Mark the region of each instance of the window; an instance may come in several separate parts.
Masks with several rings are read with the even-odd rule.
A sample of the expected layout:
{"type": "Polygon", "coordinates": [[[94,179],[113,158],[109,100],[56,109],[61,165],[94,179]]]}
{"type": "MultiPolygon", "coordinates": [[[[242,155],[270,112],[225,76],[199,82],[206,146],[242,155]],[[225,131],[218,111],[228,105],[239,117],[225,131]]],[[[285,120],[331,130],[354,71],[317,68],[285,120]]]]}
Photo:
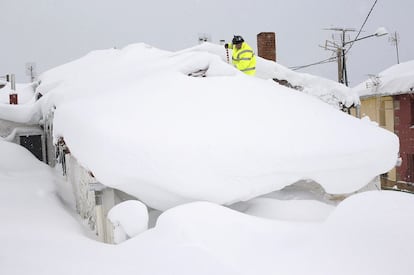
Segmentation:
{"type": "Polygon", "coordinates": [[[29,135],[25,136],[20,136],[20,145],[21,145],[26,148],[35,156],[41,161],[43,161],[43,152],[41,135],[29,135]]]}
{"type": "Polygon", "coordinates": [[[394,102],[394,109],[396,110],[400,110],[400,100],[399,99],[395,99],[394,102]]]}
{"type": "Polygon", "coordinates": [[[394,118],[394,122],[395,126],[399,126],[400,122],[400,120],[399,116],[395,116],[394,118]]]}

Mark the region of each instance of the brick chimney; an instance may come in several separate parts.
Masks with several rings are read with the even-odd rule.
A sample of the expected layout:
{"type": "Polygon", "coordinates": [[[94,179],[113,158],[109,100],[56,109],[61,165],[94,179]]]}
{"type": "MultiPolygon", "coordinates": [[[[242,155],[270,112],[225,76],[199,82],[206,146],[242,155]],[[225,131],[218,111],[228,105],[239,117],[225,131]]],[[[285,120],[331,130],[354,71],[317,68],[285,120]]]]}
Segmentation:
{"type": "Polygon", "coordinates": [[[276,61],[276,40],[275,33],[273,32],[262,32],[257,35],[257,38],[258,56],[268,60],[276,61]]]}

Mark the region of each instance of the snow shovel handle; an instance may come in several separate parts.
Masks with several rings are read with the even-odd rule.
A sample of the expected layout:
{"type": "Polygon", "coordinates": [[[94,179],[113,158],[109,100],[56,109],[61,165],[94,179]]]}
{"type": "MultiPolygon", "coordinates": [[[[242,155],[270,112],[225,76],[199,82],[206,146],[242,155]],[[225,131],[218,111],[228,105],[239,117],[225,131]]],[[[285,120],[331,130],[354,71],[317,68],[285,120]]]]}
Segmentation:
{"type": "Polygon", "coordinates": [[[229,61],[229,52],[227,47],[226,49],[227,63],[231,63],[229,61]]]}

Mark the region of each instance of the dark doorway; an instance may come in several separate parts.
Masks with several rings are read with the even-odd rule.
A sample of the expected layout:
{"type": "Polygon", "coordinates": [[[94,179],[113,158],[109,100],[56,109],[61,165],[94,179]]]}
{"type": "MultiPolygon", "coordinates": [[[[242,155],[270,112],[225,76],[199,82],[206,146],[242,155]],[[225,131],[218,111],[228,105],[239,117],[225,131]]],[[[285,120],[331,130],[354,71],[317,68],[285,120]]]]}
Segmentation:
{"type": "Polygon", "coordinates": [[[407,173],[407,178],[405,179],[407,182],[414,183],[414,154],[407,154],[407,173]]]}
{"type": "Polygon", "coordinates": [[[20,145],[21,145],[26,148],[36,157],[41,161],[43,161],[42,141],[41,136],[42,135],[31,135],[29,136],[20,136],[20,145]]]}

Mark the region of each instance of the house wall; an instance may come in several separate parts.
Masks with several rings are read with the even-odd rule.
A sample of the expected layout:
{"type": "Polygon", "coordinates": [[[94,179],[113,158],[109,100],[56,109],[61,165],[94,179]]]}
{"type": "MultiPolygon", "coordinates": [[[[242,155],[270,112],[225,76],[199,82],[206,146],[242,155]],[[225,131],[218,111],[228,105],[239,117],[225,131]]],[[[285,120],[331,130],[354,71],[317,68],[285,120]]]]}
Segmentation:
{"type": "Polygon", "coordinates": [[[44,125],[45,145],[45,149],[47,164],[49,164],[53,168],[56,164],[56,147],[54,146],[53,135],[53,125],[54,111],[52,110],[46,115],[45,116],[44,121],[44,125]]]}
{"type": "Polygon", "coordinates": [[[22,146],[29,150],[32,154],[42,161],[47,162],[47,153],[45,149],[45,145],[46,141],[43,129],[38,125],[33,125],[18,123],[0,119],[0,137],[1,137],[8,141],[22,146]]]}
{"type": "Polygon", "coordinates": [[[397,170],[397,180],[407,182],[414,183],[414,115],[414,94],[403,94],[395,96],[395,133],[399,136],[400,140],[400,155],[402,159],[402,164],[397,170]]]}
{"type": "Polygon", "coordinates": [[[65,166],[62,170],[66,172],[65,173],[67,183],[71,185],[74,194],[76,205],[76,209],[81,217],[95,233],[99,240],[106,243],[113,243],[113,230],[112,225],[108,222],[107,217],[108,212],[115,204],[115,193],[113,189],[100,184],[90,171],[87,170],[79,164],[75,157],[73,157],[70,153],[66,153],[63,157],[65,161],[61,164],[65,166]]]}
{"type": "MultiPolygon", "coordinates": [[[[362,117],[367,116],[373,121],[378,122],[379,126],[394,133],[395,122],[394,113],[394,101],[392,97],[388,96],[384,96],[382,97],[373,97],[361,99],[361,113],[362,117]]],[[[393,181],[397,180],[396,175],[396,170],[395,168],[388,172],[388,179],[393,181]]]]}
{"type": "Polygon", "coordinates": [[[48,165],[55,167],[62,172],[64,179],[65,189],[71,189],[73,192],[73,199],[78,213],[88,227],[95,233],[98,240],[107,243],[114,243],[114,226],[107,218],[108,212],[113,206],[123,201],[137,199],[129,195],[118,190],[102,185],[95,177],[92,172],[84,168],[71,153],[63,138],[59,138],[53,141],[53,121],[54,113],[53,110],[45,116],[44,127],[44,133],[46,140],[46,145],[48,157],[48,165]]]}

